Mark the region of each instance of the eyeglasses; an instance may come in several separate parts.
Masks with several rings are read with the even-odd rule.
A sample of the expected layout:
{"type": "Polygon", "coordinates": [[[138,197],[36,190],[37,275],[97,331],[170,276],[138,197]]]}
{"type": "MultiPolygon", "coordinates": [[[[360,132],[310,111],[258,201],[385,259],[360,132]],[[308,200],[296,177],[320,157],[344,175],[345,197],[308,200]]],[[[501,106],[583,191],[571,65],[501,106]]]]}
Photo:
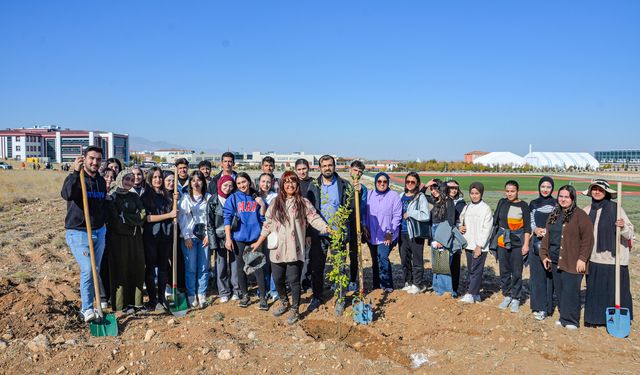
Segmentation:
{"type": "Polygon", "coordinates": [[[409,184],[417,184],[417,181],[409,180],[408,180],[404,183],[409,184]]]}
{"type": "Polygon", "coordinates": [[[379,180],[378,179],[377,184],[386,184],[389,182],[386,180],[379,180]]]}

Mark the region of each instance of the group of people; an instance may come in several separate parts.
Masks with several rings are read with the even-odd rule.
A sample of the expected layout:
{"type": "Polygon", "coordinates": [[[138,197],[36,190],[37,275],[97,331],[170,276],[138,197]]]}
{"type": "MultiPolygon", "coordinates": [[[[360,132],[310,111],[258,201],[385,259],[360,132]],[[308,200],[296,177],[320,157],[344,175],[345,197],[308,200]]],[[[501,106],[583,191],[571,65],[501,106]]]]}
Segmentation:
{"type": "MultiPolygon", "coordinates": [[[[431,287],[435,293],[458,297],[462,253],[465,257],[469,275],[467,293],[459,299],[464,303],[480,302],[484,265],[489,251],[497,255],[503,299],[498,307],[518,313],[522,297],[522,269],[527,262],[530,267],[531,308],[536,319],[542,320],[553,313],[557,302],[560,313],[559,324],[570,329],[580,326],[580,291],[583,275],[587,274],[587,291],[584,320],[586,324],[605,325],[604,310],[613,304],[613,266],[616,256],[622,257],[622,306],[631,309],[628,264],[633,227],[625,213],[616,217],[615,193],[605,180],[594,180],[585,194],[592,198],[592,204],[584,210],[577,208],[577,193],[571,185],[564,185],[553,198],[554,180],[544,176],[539,183],[539,197],[528,204],[518,198],[518,182],[509,181],[494,213],[483,199],[484,187],[479,181],[470,185],[468,204],[457,182],[434,179],[423,185],[418,172],[405,175],[403,195],[390,189],[390,176],[382,172],[375,176],[373,189],[369,189],[360,181],[366,166],[358,160],[350,165],[351,182],[337,175],[335,159],[328,154],[319,158],[320,176],[311,178],[307,159],[297,159],[294,171],[285,171],[279,179],[274,176],[275,160],[266,156],[262,161],[262,173],[253,181],[247,173],[234,171],[234,154],[226,152],[221,156],[221,171],[213,176],[211,162],[203,161],[192,172],[186,159],[177,159],[174,172],[154,167],[145,172],[138,167],[124,168],[118,159],[102,160],[102,150],[91,145],[73,164],[73,171],[65,180],[61,195],[68,202],[65,223],[67,242],[80,267],[81,311],[86,322],[95,319],[93,284],[78,171],[84,169],[95,256],[99,269],[102,306],[127,314],[142,310],[162,310],[168,307],[169,285],[176,284],[185,291],[190,307],[203,307],[212,302],[208,294],[210,279],[215,280],[219,304],[235,299],[242,308],[250,306],[249,279],[256,278],[259,310],[268,310],[275,301],[281,301],[272,314],[277,317],[289,312],[288,323],[293,324],[300,319],[301,293],[310,288],[313,294],[306,311],[314,311],[324,302],[326,252],[336,250],[330,235],[344,229],[340,246],[349,253],[349,286],[335,285],[338,297],[358,289],[358,242],[367,243],[372,259],[373,287],[389,294],[395,290],[390,255],[398,244],[405,284],[402,289],[410,294],[426,292],[428,283],[425,279],[424,256],[425,243],[431,252],[432,274],[431,287]],[[352,210],[345,228],[336,228],[333,217],[342,206],[352,210]],[[177,220],[180,256],[176,264],[172,264],[173,220],[177,220]],[[615,227],[621,227],[623,240],[616,255],[615,227]],[[362,238],[357,238],[357,215],[361,218],[362,238]],[[176,281],[171,277],[170,267],[179,269],[176,281]],[[149,300],[143,305],[144,286],[149,300]]],[[[344,298],[336,298],[335,313],[340,316],[344,311],[344,298]]]]}

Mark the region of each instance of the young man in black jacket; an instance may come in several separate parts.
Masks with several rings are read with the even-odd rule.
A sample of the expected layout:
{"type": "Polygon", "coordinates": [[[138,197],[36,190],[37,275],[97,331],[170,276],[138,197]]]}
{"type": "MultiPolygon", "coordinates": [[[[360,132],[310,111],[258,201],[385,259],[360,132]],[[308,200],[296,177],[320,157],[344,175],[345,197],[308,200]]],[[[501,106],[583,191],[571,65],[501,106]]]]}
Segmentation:
{"type": "Polygon", "coordinates": [[[222,175],[230,175],[235,180],[237,173],[233,169],[235,162],[235,157],[233,153],[227,151],[221,155],[221,161],[220,163],[221,171],[211,178],[211,183],[207,183],[207,190],[213,197],[217,197],[217,185],[218,181],[222,175]]]}
{"type": "Polygon", "coordinates": [[[82,304],[81,310],[85,323],[97,318],[92,305],[95,297],[91,266],[89,243],[89,237],[86,226],[80,176],[80,170],[84,168],[84,177],[89,208],[89,217],[92,230],[90,236],[94,246],[95,260],[98,269],[105,249],[106,219],[106,209],[107,189],[105,180],[98,172],[101,163],[103,151],[100,147],[90,146],[84,151],[83,156],[77,157],[73,164],[73,172],[65,178],[61,192],[61,197],[67,201],[67,211],[65,219],[66,241],[80,268],[80,292],[82,304]]]}
{"type": "MultiPolygon", "coordinates": [[[[310,184],[307,196],[318,212],[328,223],[340,206],[351,204],[348,200],[349,191],[353,189],[350,183],[340,177],[335,171],[336,166],[334,157],[328,155],[324,155],[319,160],[320,164],[321,174],[318,178],[310,184]]],[[[312,270],[312,283],[313,297],[311,302],[308,307],[309,312],[313,311],[319,307],[322,302],[324,281],[324,270],[326,262],[327,252],[330,246],[330,238],[325,235],[320,235],[316,230],[311,230],[310,266],[312,270]]],[[[344,310],[344,301],[336,303],[336,315],[341,316],[344,310]]],[[[345,247],[349,240],[349,230],[347,225],[345,240],[342,245],[345,247]]],[[[339,295],[342,296],[344,292],[339,285],[339,295]]],[[[342,268],[341,272],[347,271],[342,268]]]]}

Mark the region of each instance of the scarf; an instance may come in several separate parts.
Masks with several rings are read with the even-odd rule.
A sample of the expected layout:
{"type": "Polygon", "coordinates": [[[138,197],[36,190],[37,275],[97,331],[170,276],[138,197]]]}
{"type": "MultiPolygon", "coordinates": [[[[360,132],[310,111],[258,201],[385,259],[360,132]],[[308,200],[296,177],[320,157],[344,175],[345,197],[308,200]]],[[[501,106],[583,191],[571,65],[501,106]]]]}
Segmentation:
{"type": "Polygon", "coordinates": [[[229,194],[225,194],[223,193],[221,188],[224,183],[228,181],[233,181],[233,180],[232,176],[226,175],[222,175],[218,180],[217,185],[217,189],[218,195],[225,199],[228,198],[229,194]]]}
{"type": "Polygon", "coordinates": [[[375,190],[379,193],[385,194],[388,190],[389,191],[391,182],[389,177],[386,173],[382,172],[380,172],[375,176],[374,180],[375,186],[375,190]],[[378,189],[377,182],[380,177],[385,177],[387,180],[387,185],[386,190],[383,191],[378,189]]]}
{"type": "Polygon", "coordinates": [[[597,229],[597,243],[596,252],[601,252],[610,251],[612,256],[616,256],[615,226],[615,222],[617,219],[617,208],[616,203],[607,198],[597,201],[592,198],[591,208],[589,216],[593,224],[595,224],[598,209],[602,211],[601,212],[597,229]]]}
{"type": "Polygon", "coordinates": [[[123,180],[125,176],[129,175],[133,175],[132,170],[133,169],[127,168],[126,169],[120,172],[116,178],[115,185],[116,186],[115,191],[116,194],[126,194],[130,192],[130,191],[124,188],[123,185],[123,180]]]}

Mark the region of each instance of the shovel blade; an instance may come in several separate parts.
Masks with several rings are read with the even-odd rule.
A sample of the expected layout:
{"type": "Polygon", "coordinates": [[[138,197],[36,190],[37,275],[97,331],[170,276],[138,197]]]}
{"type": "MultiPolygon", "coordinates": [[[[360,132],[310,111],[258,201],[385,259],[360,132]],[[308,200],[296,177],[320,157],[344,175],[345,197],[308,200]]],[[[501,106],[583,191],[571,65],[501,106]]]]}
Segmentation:
{"type": "Polygon", "coordinates": [[[111,336],[118,336],[118,330],[117,321],[115,315],[111,313],[112,314],[106,314],[101,318],[91,321],[89,325],[91,335],[96,337],[111,336]]]}
{"type": "Polygon", "coordinates": [[[173,302],[170,302],[169,309],[173,316],[180,317],[185,316],[189,308],[189,307],[186,295],[184,293],[180,293],[174,290],[173,295],[173,302]]]}
{"type": "Polygon", "coordinates": [[[606,314],[607,330],[609,334],[615,337],[620,338],[626,338],[630,333],[631,322],[630,317],[630,313],[628,308],[612,307],[606,308],[606,314]]]}
{"type": "Polygon", "coordinates": [[[373,312],[372,308],[370,304],[365,304],[363,300],[359,302],[353,308],[353,313],[354,321],[358,324],[362,324],[367,325],[372,322],[373,318],[373,312]]]}

